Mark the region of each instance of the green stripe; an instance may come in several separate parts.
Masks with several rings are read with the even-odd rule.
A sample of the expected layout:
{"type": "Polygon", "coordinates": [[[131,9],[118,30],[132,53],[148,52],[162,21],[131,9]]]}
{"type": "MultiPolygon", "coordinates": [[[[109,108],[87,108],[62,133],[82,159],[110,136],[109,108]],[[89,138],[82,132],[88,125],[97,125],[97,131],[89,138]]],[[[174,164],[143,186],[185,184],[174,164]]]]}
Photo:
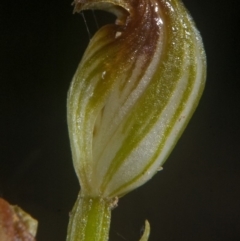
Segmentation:
{"type": "MultiPolygon", "coordinates": [[[[171,93],[169,93],[169,97],[166,98],[166,95],[160,96],[162,98],[159,106],[157,106],[152,110],[151,106],[152,104],[151,98],[146,100],[147,103],[143,103],[139,102],[138,108],[137,112],[142,114],[141,119],[140,119],[138,114],[135,119],[134,115],[132,115],[133,121],[135,124],[135,128],[132,128],[128,136],[125,140],[121,148],[117,153],[111,164],[105,177],[103,183],[101,187],[101,191],[104,192],[108,184],[112,179],[114,175],[122,165],[126,159],[146,135],[158,119],[164,108],[167,105],[166,100],[170,101],[169,100],[172,93],[175,89],[174,87],[177,83],[176,79],[171,81],[173,85],[172,88],[171,93]],[[142,122],[145,124],[145,128],[141,129],[142,122]],[[155,118],[147,119],[150,116],[155,116],[155,118]],[[143,106],[146,111],[144,112],[142,108],[143,106]],[[141,136],[139,137],[139,132],[141,132],[141,136]],[[163,104],[161,109],[161,103],[163,104]],[[136,133],[137,129],[139,131],[136,133]],[[148,125],[147,120],[149,123],[148,125]]],[[[149,88],[149,91],[146,91],[146,95],[148,95],[155,89],[159,89],[155,86],[161,85],[158,77],[157,76],[151,81],[156,83],[152,85],[153,89],[149,88]]],[[[193,55],[193,48],[195,45],[193,46],[192,40],[187,40],[191,46],[191,50],[189,52],[192,57],[193,55]]],[[[176,116],[181,113],[178,107],[178,111],[174,114],[175,118],[172,121],[173,124],[176,120],[177,122],[176,116]]],[[[165,132],[164,136],[172,130],[168,127],[165,132]]],[[[178,77],[179,75],[174,71],[182,71],[178,69],[173,71],[175,76],[178,77]]],[[[191,29],[190,23],[188,23],[188,30],[192,32],[191,29]]],[[[190,84],[187,90],[187,94],[190,94],[190,84]]],[[[176,55],[182,59],[184,55],[176,54],[176,55]]],[[[129,126],[132,121],[128,120],[126,122],[129,126]]],[[[156,98],[156,95],[152,94],[150,97],[156,98]]],[[[170,62],[167,59],[165,63],[170,62]]],[[[148,166],[151,166],[152,160],[148,166]]],[[[183,47],[182,51],[186,50],[183,47]]],[[[182,28],[183,32],[185,30],[182,28]]],[[[165,91],[163,89],[163,94],[165,91]]],[[[183,108],[183,103],[181,108],[183,108]]],[[[194,61],[192,64],[194,64],[195,60],[194,61]]],[[[163,143],[165,144],[165,140],[163,143]]],[[[163,146],[165,145],[159,144],[163,146]]],[[[174,49],[171,50],[174,51],[174,49]]],[[[181,100],[184,101],[184,99],[181,100]]]]}
{"type": "MultiPolygon", "coordinates": [[[[147,164],[143,170],[136,176],[134,178],[118,188],[112,192],[111,192],[109,196],[116,196],[118,192],[119,193],[122,193],[124,189],[137,181],[142,178],[142,177],[147,171],[155,162],[158,157],[162,151],[172,131],[175,126],[174,124],[177,122],[184,108],[184,106],[191,93],[192,89],[189,88],[194,86],[194,81],[192,81],[192,78],[189,78],[189,86],[185,91],[180,102],[180,104],[175,113],[164,133],[163,135],[164,137],[160,143],[158,148],[154,155],[147,163],[147,164]]],[[[181,134],[182,133],[179,133],[175,140],[175,144],[176,143],[181,134]]],[[[172,149],[170,149],[169,151],[169,155],[170,153],[172,149]]],[[[172,148],[175,147],[173,143],[172,148]]],[[[168,155],[166,155],[165,161],[166,159],[168,155]]],[[[189,73],[193,72],[195,71],[189,71],[191,72],[189,73]]],[[[187,118],[190,119],[190,118],[191,117],[187,118]]],[[[162,162],[161,165],[163,164],[162,162]]]]}
{"type": "MultiPolygon", "coordinates": [[[[141,179],[143,175],[148,171],[155,162],[157,158],[160,154],[162,152],[164,145],[165,147],[166,142],[172,131],[175,126],[174,124],[176,123],[181,115],[186,104],[191,94],[191,92],[195,83],[197,74],[196,72],[195,59],[192,59],[192,65],[188,67],[190,68],[189,75],[189,82],[188,87],[185,91],[180,102],[179,101],[180,104],[170,123],[164,133],[164,137],[163,142],[159,143],[159,147],[152,158],[139,174],[132,179],[126,183],[122,185],[110,193],[109,196],[115,196],[119,194],[119,193],[123,193],[126,194],[126,190],[124,193],[124,189],[141,179]]],[[[197,104],[197,102],[195,102],[190,111],[190,115],[187,118],[184,124],[184,125],[179,132],[177,138],[176,136],[175,142],[172,146],[165,158],[165,159],[161,165],[164,163],[171,151],[174,147],[177,141],[181,135],[192,115],[195,108],[197,104]]],[[[198,94],[195,99],[195,101],[199,99],[202,93],[204,85],[201,85],[198,94]]],[[[194,54],[193,52],[195,48],[195,47],[192,43],[190,54],[191,52],[191,56],[195,55],[194,54]]],[[[204,72],[201,79],[205,79],[205,73],[204,72]]],[[[195,41],[192,39],[191,43],[195,41]]],[[[190,25],[189,28],[191,27],[190,25]]]]}
{"type": "MultiPolygon", "coordinates": [[[[116,172],[133,150],[145,136],[156,122],[167,104],[172,93],[175,89],[175,85],[177,84],[177,79],[172,80],[172,85],[167,98],[165,89],[161,89],[161,92],[163,92],[163,95],[159,94],[159,98],[158,105],[152,108],[152,102],[153,104],[157,95],[154,91],[159,89],[158,85],[163,86],[164,84],[168,85],[168,89],[170,84],[168,79],[159,77],[163,71],[162,76],[165,76],[165,73],[168,72],[168,69],[164,69],[164,63],[171,61],[171,56],[172,52],[170,53],[167,51],[168,56],[166,62],[160,64],[159,71],[156,72],[150,84],[150,85],[141,98],[142,99],[138,101],[137,105],[130,116],[126,121],[127,125],[124,129],[128,131],[128,135],[125,139],[121,149],[117,152],[115,157],[112,161],[107,173],[106,174],[101,189],[104,193],[104,190],[116,172]],[[130,126],[132,122],[135,126],[130,126]],[[142,128],[143,122],[145,126],[142,128]]],[[[176,72],[181,72],[181,69],[177,69],[176,72]]],[[[175,72],[177,78],[179,74],[175,72]]],[[[182,57],[183,52],[180,56],[182,57]]],[[[171,43],[167,44],[170,45],[171,43]]]]}

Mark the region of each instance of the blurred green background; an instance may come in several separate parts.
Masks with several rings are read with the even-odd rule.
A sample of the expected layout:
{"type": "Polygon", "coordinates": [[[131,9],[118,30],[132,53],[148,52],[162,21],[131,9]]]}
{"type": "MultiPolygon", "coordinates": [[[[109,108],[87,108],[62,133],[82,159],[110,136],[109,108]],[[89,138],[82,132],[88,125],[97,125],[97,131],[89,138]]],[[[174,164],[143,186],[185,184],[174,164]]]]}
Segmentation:
{"type": "MultiPolygon", "coordinates": [[[[79,185],[73,169],[69,144],[66,119],[66,97],[70,82],[89,40],[88,33],[80,14],[73,15],[71,1],[42,0],[36,1],[24,0],[20,1],[1,1],[0,6],[0,196],[12,203],[20,206],[39,220],[38,241],[65,241],[69,213],[77,197],[79,185]]],[[[110,240],[119,241],[137,241],[140,237],[145,218],[150,221],[152,230],[149,241],[173,241],[177,240],[212,241],[240,241],[240,235],[240,148],[239,137],[240,133],[239,58],[239,30],[237,18],[239,14],[236,1],[196,0],[183,0],[191,13],[202,35],[208,59],[208,75],[206,88],[199,106],[184,134],[166,163],[163,170],[145,185],[122,198],[117,208],[113,211],[110,236],[110,240]]],[[[95,12],[98,25],[114,22],[114,16],[103,12],[95,12]]],[[[91,35],[98,30],[91,11],[85,14],[91,35]]]]}

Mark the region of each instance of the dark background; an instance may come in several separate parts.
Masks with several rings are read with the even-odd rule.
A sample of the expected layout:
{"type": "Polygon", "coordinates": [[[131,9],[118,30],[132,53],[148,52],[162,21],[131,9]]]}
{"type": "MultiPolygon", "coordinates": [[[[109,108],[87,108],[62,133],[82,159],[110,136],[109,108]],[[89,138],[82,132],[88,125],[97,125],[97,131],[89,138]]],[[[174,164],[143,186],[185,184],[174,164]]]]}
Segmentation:
{"type": "MultiPolygon", "coordinates": [[[[72,165],[66,122],[66,96],[70,81],[89,41],[89,37],[81,15],[72,14],[71,0],[43,0],[37,1],[23,0],[21,1],[1,1],[0,6],[0,196],[12,203],[20,206],[39,220],[38,241],[65,241],[69,213],[76,199],[79,187],[72,165]]],[[[239,30],[237,19],[238,10],[235,1],[193,0],[183,0],[191,13],[202,35],[208,59],[208,75],[206,87],[199,106],[184,134],[160,173],[145,185],[122,198],[113,213],[111,227],[110,240],[119,241],[138,241],[145,218],[150,221],[152,230],[149,241],[189,241],[240,241],[240,152],[239,137],[240,133],[239,82],[239,41],[237,37],[239,30]]],[[[114,21],[114,17],[108,13],[96,12],[97,21],[100,26],[114,21]]],[[[97,30],[92,13],[87,11],[86,17],[91,34],[97,30]]]]}

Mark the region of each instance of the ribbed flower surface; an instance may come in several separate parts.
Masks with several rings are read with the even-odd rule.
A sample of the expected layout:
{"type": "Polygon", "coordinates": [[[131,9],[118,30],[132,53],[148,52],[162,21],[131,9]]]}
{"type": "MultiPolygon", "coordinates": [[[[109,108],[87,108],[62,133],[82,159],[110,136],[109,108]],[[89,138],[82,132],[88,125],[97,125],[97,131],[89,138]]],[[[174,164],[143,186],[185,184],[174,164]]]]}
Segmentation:
{"type": "Polygon", "coordinates": [[[205,56],[200,36],[191,18],[182,4],[179,0],[106,0],[102,1],[92,0],[87,1],[76,0],[74,9],[78,11],[90,8],[107,10],[117,15],[116,23],[105,26],[99,30],[91,40],[73,79],[68,96],[68,123],[74,166],[82,188],[82,192],[90,196],[114,197],[121,196],[143,184],[152,177],[163,164],[173,148],[187,124],[197,105],[203,90],[205,79],[205,56]]]}

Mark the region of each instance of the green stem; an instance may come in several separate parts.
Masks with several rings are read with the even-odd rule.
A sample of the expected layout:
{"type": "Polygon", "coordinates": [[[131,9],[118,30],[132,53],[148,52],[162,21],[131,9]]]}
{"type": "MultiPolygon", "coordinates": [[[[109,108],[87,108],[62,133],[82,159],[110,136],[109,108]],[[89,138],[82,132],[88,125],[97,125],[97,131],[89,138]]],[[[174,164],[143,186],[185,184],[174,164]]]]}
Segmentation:
{"type": "Polygon", "coordinates": [[[105,199],[97,197],[97,198],[86,197],[80,194],[79,194],[78,198],[70,215],[70,219],[68,228],[67,241],[108,241],[110,223],[111,213],[111,202],[105,199]]]}

